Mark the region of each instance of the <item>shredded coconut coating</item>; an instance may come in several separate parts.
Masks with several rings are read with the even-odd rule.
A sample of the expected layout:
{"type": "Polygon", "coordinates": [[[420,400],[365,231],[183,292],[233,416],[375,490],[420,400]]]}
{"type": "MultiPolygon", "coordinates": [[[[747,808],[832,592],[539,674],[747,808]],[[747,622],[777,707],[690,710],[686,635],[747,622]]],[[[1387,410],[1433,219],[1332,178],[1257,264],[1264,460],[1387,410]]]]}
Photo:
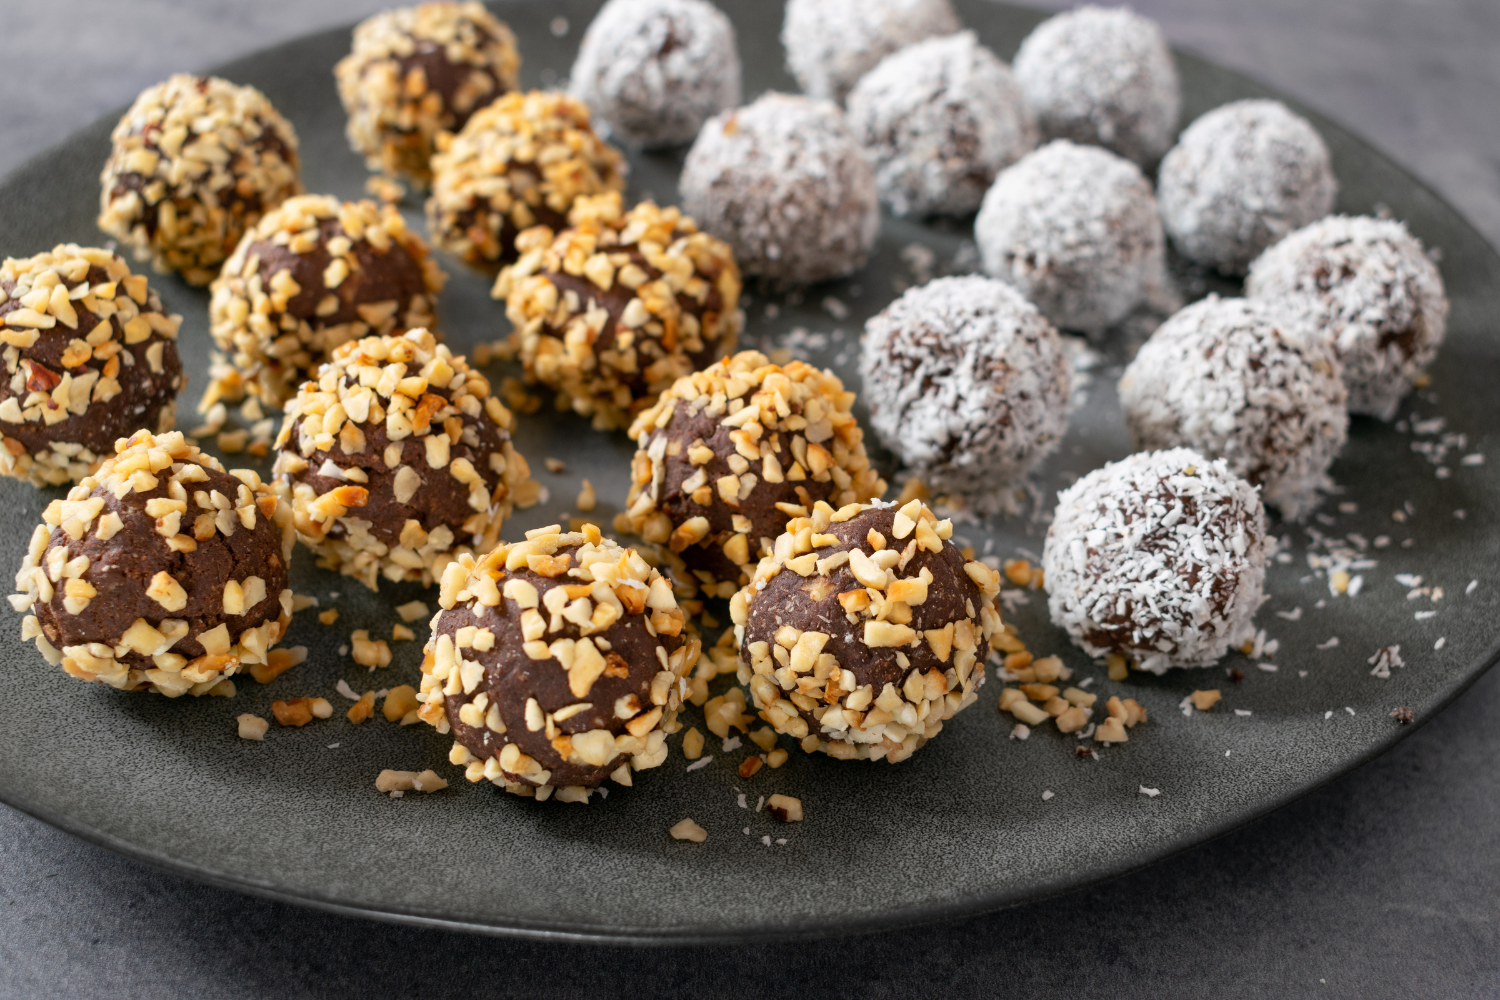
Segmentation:
{"type": "Polygon", "coordinates": [[[160,273],[179,272],[190,285],[208,285],[249,227],[287,198],[300,193],[298,143],[295,131],[259,90],[217,78],[179,74],[142,92],[112,132],[112,151],[101,175],[99,228],[131,248],[138,260],[149,260],[160,273]]]}
{"type": "Polygon", "coordinates": [[[561,230],[573,205],[579,197],[624,189],[628,165],[618,151],[594,134],[588,109],[579,101],[560,93],[536,91],[506,95],[474,115],[457,137],[440,136],[439,151],[433,158],[433,192],[426,206],[429,233],[435,245],[476,266],[492,271],[516,259],[515,238],[521,231],[538,224],[561,230]]]}
{"type": "Polygon", "coordinates": [[[860,368],[871,424],[884,444],[931,487],[983,499],[989,494],[1018,482],[1058,446],[1068,424],[1071,369],[1063,342],[1054,327],[1012,287],[983,276],[944,277],[910,290],[865,325],[860,368]]]}
{"type": "Polygon", "coordinates": [[[960,31],[962,25],[948,0],[787,0],[781,36],[786,56],[786,68],[809,97],[842,103],[858,80],[891,52],[928,38],[960,31]]]}
{"type": "Polygon", "coordinates": [[[570,215],[571,227],[557,234],[541,225],[518,236],[519,261],[499,273],[491,295],[506,302],[506,313],[514,328],[511,343],[523,362],[528,378],[557,390],[559,407],[590,417],[599,430],[623,428],[678,379],[732,351],[743,322],[740,272],[727,245],[704,232],[678,210],[644,202],[625,213],[618,192],[578,199],[570,215]]]}
{"type": "Polygon", "coordinates": [[[708,117],[739,105],[741,98],[741,70],[734,29],[728,17],[706,0],[608,0],[588,27],[571,71],[570,91],[590,107],[604,131],[619,142],[650,149],[690,143],[708,117]]]}
{"type": "Polygon", "coordinates": [[[1449,305],[1440,271],[1402,222],[1364,217],[1337,216],[1320,220],[1294,233],[1267,249],[1251,266],[1245,292],[1274,311],[1288,326],[1328,345],[1341,360],[1350,411],[1390,421],[1417,380],[1435,358],[1445,334],[1449,305]]]}
{"type": "Polygon", "coordinates": [[[1162,161],[1157,185],[1164,228],[1178,251],[1191,260],[1229,274],[1243,274],[1257,255],[1287,234],[1330,213],[1338,190],[1325,143],[1310,123],[1274,100],[1240,100],[1212,110],[1192,123],[1162,161]]]}
{"type": "Polygon", "coordinates": [[[335,347],[373,333],[379,335],[435,325],[434,304],[445,280],[421,238],[409,231],[397,209],[368,201],[342,202],[334,197],[307,195],[289,199],[248,232],[211,287],[210,332],[222,355],[210,367],[212,382],[199,405],[205,410],[220,398],[235,399],[248,392],[277,409],[295,392],[297,383],[313,373],[335,347]]]}
{"type": "Polygon", "coordinates": [[[986,195],[975,223],[975,234],[985,271],[1019,290],[1057,327],[1096,334],[1122,319],[1135,307],[1152,296],[1165,280],[1163,231],[1150,185],[1135,164],[1101,148],[1055,139],[1002,172],[986,195]]]}
{"type": "Polygon", "coordinates": [[[440,132],[459,132],[473,113],[518,85],[520,61],[512,31],[475,0],[463,3],[441,1],[383,11],[355,26],[351,53],[337,64],[334,71],[340,98],[349,117],[346,130],[351,147],[364,156],[370,169],[391,176],[405,175],[423,187],[431,182],[430,161],[440,132]]]}
{"type": "Polygon", "coordinates": [[[107,250],[66,244],[26,259],[8,258],[0,267],[0,352],[4,365],[4,382],[0,384],[0,473],[39,486],[57,486],[89,476],[114,449],[116,441],[142,429],[163,433],[175,425],[176,397],[184,382],[176,342],[182,317],[168,313],[145,277],[132,274],[124,259],[107,250]]]}
{"type": "Polygon", "coordinates": [[[848,128],[841,111],[832,103],[772,92],[741,108],[721,114],[707,122],[687,155],[679,183],[686,211],[699,220],[704,229],[729,243],[744,274],[757,275],[774,285],[810,284],[850,274],[863,266],[878,237],[880,224],[879,201],[871,163],[848,128]]]}
{"type": "Polygon", "coordinates": [[[278,491],[290,503],[299,540],[315,551],[319,566],[353,576],[375,591],[379,580],[435,582],[449,562],[463,553],[492,549],[515,503],[527,507],[541,496],[526,461],[511,445],[512,415],[491,392],[487,379],[421,329],[398,336],[370,337],[341,346],[286,405],[274,471],[278,491]]]}
{"type": "Polygon", "coordinates": [[[79,679],[129,691],[148,690],[171,697],[207,694],[243,668],[265,663],[291,621],[293,592],[286,586],[292,543],[290,512],[253,470],[226,470],[176,431],[158,436],[142,431],[117,443],[116,452],[70,490],[67,499],[50,502],[33,534],[9,603],[23,613],[22,640],[33,640],[48,663],[79,679]]]}
{"type": "Polygon", "coordinates": [[[1120,379],[1119,394],[1129,432],[1137,449],[1148,450],[1184,446],[1226,461],[1230,471],[1260,488],[1264,502],[1277,507],[1288,520],[1301,520],[1318,505],[1321,493],[1333,485],[1326,472],[1342,447],[1347,435],[1346,393],[1335,357],[1327,347],[1284,333],[1265,304],[1237,298],[1222,299],[1212,295],[1172,315],[1147,341],[1120,379]]]}
{"type": "Polygon", "coordinates": [[[1263,506],[1255,488],[1231,472],[1223,459],[1211,461],[1189,448],[1135,454],[1096,470],[1062,492],[1044,547],[1043,565],[1052,621],[1093,657],[1114,653],[1136,660],[1136,668],[1160,674],[1172,667],[1208,667],[1253,633],[1252,620],[1261,600],[1266,565],[1275,543],[1268,537],[1263,506]]]}
{"type": "Polygon", "coordinates": [[[863,443],[863,431],[850,411],[855,398],[835,375],[795,360],[783,368],[756,351],[745,351],[677,381],[651,408],[639,414],[629,430],[639,447],[632,465],[633,481],[619,527],[668,550],[664,559],[684,580],[713,596],[728,598],[747,582],[756,560],[767,554],[789,520],[823,499],[840,506],[881,497],[887,486],[870,464],[863,443]]]}
{"type": "Polygon", "coordinates": [[[735,595],[729,606],[740,655],[737,678],[750,689],[756,710],[776,731],[797,738],[805,752],[821,751],[838,759],[903,761],[941,731],[944,722],[977,700],[992,637],[1004,630],[996,603],[1000,574],[980,561],[967,559],[951,540],[952,521],[940,519],[918,499],[897,509],[894,504],[850,504],[836,510],[821,500],[806,516],[795,517],[756,568],[753,581],[735,595]]]}
{"type": "Polygon", "coordinates": [[[1155,163],[1171,145],[1180,114],[1181,94],[1175,63],[1158,25],[1126,8],[1106,8],[1090,5],[1057,15],[1043,22],[1023,40],[1014,60],[1015,76],[1035,117],[1044,140],[1059,138],[1102,146],[1146,168],[1155,163]]]}
{"type": "Polygon", "coordinates": [[[667,581],[636,552],[602,536],[596,526],[586,523],[580,532],[562,533],[557,525],[528,531],[523,542],[503,543],[482,558],[464,554],[443,572],[438,611],[422,664],[418,717],[456,739],[449,758],[472,783],[487,780],[515,795],[583,804],[606,777],[622,785],[632,786],[632,772],[658,767],[667,759],[666,735],[676,731],[686,677],[701,657],[701,642],[692,633],[667,581]]]}
{"type": "Polygon", "coordinates": [[[923,41],[893,53],[862,78],[848,97],[848,126],[873,159],[879,198],[898,216],[963,215],[976,209],[997,173],[1036,146],[1036,127],[1009,69],[969,31],[923,41]]]}

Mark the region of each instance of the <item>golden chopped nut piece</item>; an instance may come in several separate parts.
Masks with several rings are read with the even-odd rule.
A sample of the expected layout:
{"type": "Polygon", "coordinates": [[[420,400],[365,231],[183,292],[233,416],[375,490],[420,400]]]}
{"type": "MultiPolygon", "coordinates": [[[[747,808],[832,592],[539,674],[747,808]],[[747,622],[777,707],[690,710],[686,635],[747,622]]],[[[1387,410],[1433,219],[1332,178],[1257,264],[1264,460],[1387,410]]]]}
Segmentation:
{"type": "Polygon", "coordinates": [[[778,794],[774,794],[767,799],[766,808],[771,815],[784,822],[800,822],[803,818],[803,805],[799,798],[778,794]]]}
{"type": "Polygon", "coordinates": [[[672,827],[669,832],[672,838],[678,840],[685,840],[698,843],[705,842],[708,836],[706,831],[690,818],[685,818],[672,827]]]}
{"type": "Polygon", "coordinates": [[[1205,712],[1209,710],[1222,699],[1222,693],[1217,689],[1209,690],[1196,690],[1190,694],[1191,703],[1197,710],[1205,712]]]}

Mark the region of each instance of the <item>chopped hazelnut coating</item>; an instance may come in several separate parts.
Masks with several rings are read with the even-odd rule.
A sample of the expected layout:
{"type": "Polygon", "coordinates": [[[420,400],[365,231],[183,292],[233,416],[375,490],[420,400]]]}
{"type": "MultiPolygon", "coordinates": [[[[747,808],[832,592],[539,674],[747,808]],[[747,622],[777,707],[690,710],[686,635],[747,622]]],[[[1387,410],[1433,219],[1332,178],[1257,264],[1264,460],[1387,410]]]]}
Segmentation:
{"type": "Polygon", "coordinates": [[[360,23],[354,31],[352,52],[338,63],[334,71],[340,97],[349,118],[346,130],[352,149],[364,155],[370,169],[392,176],[403,174],[425,186],[430,178],[429,161],[441,133],[459,131],[475,112],[517,86],[520,63],[512,31],[477,2],[435,2],[384,11],[360,23]]]}
{"type": "Polygon", "coordinates": [[[818,500],[839,507],[880,497],[887,487],[867,458],[862,431],[850,410],[855,398],[833,374],[795,360],[783,368],[756,351],[745,351],[677,381],[654,405],[637,416],[629,432],[638,445],[623,527],[670,552],[667,559],[712,596],[729,597],[749,580],[757,559],[766,556],[794,513],[808,511],[818,500]]]}
{"type": "Polygon", "coordinates": [[[732,350],[744,320],[738,305],[742,278],[728,245],[702,231],[678,210],[644,202],[624,213],[618,192],[578,199],[568,216],[572,227],[557,234],[541,225],[518,236],[519,261],[499,274],[491,295],[504,300],[515,331],[511,338],[529,378],[558,390],[558,405],[591,417],[599,430],[627,427],[635,414],[649,406],[678,379],[708,365],[732,350]]]}
{"type": "Polygon", "coordinates": [[[687,676],[700,658],[701,643],[686,631],[686,614],[677,604],[670,584],[637,553],[601,536],[597,528],[586,524],[583,531],[563,534],[556,526],[532,530],[524,542],[502,544],[480,560],[466,554],[448,565],[442,576],[439,605],[422,665],[419,718],[456,737],[449,760],[463,767],[470,782],[486,779],[515,794],[582,803],[607,777],[630,786],[632,772],[655,767],[666,761],[666,734],[675,731],[687,676]]]}
{"type": "Polygon", "coordinates": [[[287,403],[275,467],[277,489],[291,505],[298,538],[316,552],[319,565],[354,577],[376,590],[379,578],[434,582],[460,553],[486,552],[497,543],[501,526],[516,504],[527,507],[541,496],[526,461],[511,445],[512,415],[491,392],[486,379],[421,328],[399,336],[370,337],[338,347],[329,362],[287,403]]]}
{"type": "Polygon", "coordinates": [[[287,198],[301,193],[296,132],[259,90],[217,78],[179,74],[142,92],[114,129],[112,151],[101,176],[100,229],[132,247],[138,260],[150,260],[159,272],[179,272],[191,285],[208,285],[249,227],[287,198]]]}
{"type": "Polygon", "coordinates": [[[819,500],[808,516],[793,517],[756,569],[752,581],[732,598],[730,608],[740,649],[739,680],[749,686],[759,716],[777,730],[800,740],[805,751],[821,750],[837,758],[903,761],[941,730],[943,722],[975,701],[992,639],[1004,630],[996,603],[1001,576],[982,562],[967,559],[951,541],[952,522],[939,520],[919,499],[902,506],[849,504],[838,510],[819,500]]]}
{"type": "Polygon", "coordinates": [[[578,197],[623,190],[628,165],[618,151],[594,134],[587,107],[573,98],[557,92],[534,91],[506,95],[476,114],[460,133],[438,137],[439,151],[433,158],[433,191],[426,207],[429,233],[435,245],[473,265],[493,271],[517,259],[516,237],[522,231],[540,224],[558,231],[566,226],[569,211],[578,197]]]}
{"type": "Polygon", "coordinates": [[[211,287],[210,328],[215,344],[226,356],[217,358],[210,371],[213,381],[199,406],[205,410],[221,399],[237,399],[247,391],[266,404],[279,407],[336,347],[369,334],[381,335],[434,325],[434,301],[445,280],[421,238],[409,231],[397,209],[368,201],[342,202],[331,196],[293,197],[268,214],[245,236],[211,287]]]}
{"type": "Polygon", "coordinates": [[[76,677],[125,690],[152,690],[170,697],[205,694],[232,674],[270,662],[272,650],[290,623],[293,595],[286,582],[292,540],[290,512],[252,470],[228,471],[175,432],[158,436],[142,431],[117,443],[117,453],[72,489],[66,500],[53,500],[33,534],[10,601],[15,611],[26,612],[21,637],[34,640],[47,661],[76,677]]]}
{"type": "Polygon", "coordinates": [[[176,395],[184,383],[176,341],[182,317],[168,314],[143,275],[132,275],[124,259],[110,251],[67,244],[26,259],[8,258],[0,267],[0,344],[6,373],[0,396],[0,473],[41,486],[80,481],[94,471],[120,440],[141,429],[162,433],[175,425],[176,395]]]}

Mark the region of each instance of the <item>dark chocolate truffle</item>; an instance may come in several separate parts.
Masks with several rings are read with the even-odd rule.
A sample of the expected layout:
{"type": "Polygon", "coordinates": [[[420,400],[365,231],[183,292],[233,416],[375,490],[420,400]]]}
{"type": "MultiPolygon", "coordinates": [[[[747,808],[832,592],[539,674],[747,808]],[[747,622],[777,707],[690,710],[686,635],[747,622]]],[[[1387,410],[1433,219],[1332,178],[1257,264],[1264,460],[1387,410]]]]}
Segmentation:
{"type": "Polygon", "coordinates": [[[1449,304],[1440,272],[1416,237],[1399,221],[1338,215],[1315,222],[1272,245],[1252,264],[1246,282],[1246,294],[1261,302],[1293,331],[1328,346],[1341,361],[1350,412],[1390,420],[1437,353],[1444,338],[1449,304]]]}
{"type": "Polygon", "coordinates": [[[1093,657],[1117,654],[1135,661],[1135,668],[1161,674],[1171,667],[1207,667],[1254,635],[1253,617],[1261,601],[1266,564],[1275,542],[1267,536],[1265,514],[1255,487],[1232,473],[1223,459],[1211,461],[1189,448],[1137,454],[1095,470],[1061,493],[1042,557],[1052,621],[1093,657]]]}
{"type": "Polygon", "coordinates": [[[781,36],[787,68],[804,92],[813,98],[841,103],[858,80],[884,57],[901,48],[927,38],[957,32],[962,25],[948,0],[787,0],[781,36]]]}
{"type": "Polygon", "coordinates": [[[747,350],[676,382],[653,407],[639,414],[629,432],[638,445],[627,508],[616,526],[669,549],[668,561],[711,595],[727,598],[747,582],[757,559],[769,552],[791,516],[805,516],[815,502],[827,501],[840,507],[880,497],[887,488],[865,454],[862,430],[849,410],[855,398],[832,373],[795,361],[782,368],[757,352],[747,350]]]}
{"type": "Polygon", "coordinates": [[[393,176],[404,174],[422,186],[430,182],[430,161],[439,133],[460,131],[475,112],[517,86],[520,63],[512,31],[477,2],[433,2],[381,12],[359,24],[354,31],[352,51],[334,67],[339,94],[349,118],[346,131],[352,148],[366,157],[369,168],[393,176]]]}
{"type": "Polygon", "coordinates": [[[184,382],[176,341],[182,317],[168,314],[144,276],[132,275],[124,260],[110,251],[67,244],[27,259],[7,259],[0,267],[0,339],[7,379],[0,390],[0,473],[43,486],[82,480],[113,452],[116,441],[141,429],[161,433],[174,427],[176,398],[184,382]]]}
{"type": "Polygon", "coordinates": [[[572,68],[570,91],[589,106],[609,137],[637,147],[658,148],[691,142],[707,118],[740,103],[741,71],[733,25],[723,13],[706,0],[608,0],[589,25],[572,68]]]}
{"type": "Polygon", "coordinates": [[[1158,182],[1161,218],[1176,250],[1191,261],[1232,274],[1241,274],[1264,249],[1291,232],[1330,213],[1338,190],[1326,145],[1312,124],[1274,100],[1242,100],[1218,107],[1193,121],[1161,163],[1158,182]]]}
{"type": "Polygon", "coordinates": [[[557,390],[559,406],[590,417],[599,429],[623,428],[677,379],[706,366],[733,349],[744,318],[738,305],[742,278],[727,245],[702,231],[676,208],[661,208],[647,201],[624,213],[618,192],[580,199],[571,210],[570,227],[557,234],[547,227],[532,228],[519,237],[520,260],[500,273],[491,294],[504,302],[514,330],[511,340],[529,378],[557,390]]]}
{"type": "Polygon", "coordinates": [[[1041,23],[1023,40],[1013,62],[1017,80],[1036,119],[1044,140],[1061,139],[1104,147],[1146,168],[1155,163],[1171,145],[1181,109],[1180,85],[1173,58],[1156,23],[1125,8],[1105,8],[1089,5],[1056,15],[1041,23]]]}
{"type": "Polygon", "coordinates": [[[794,518],[756,569],[752,582],[732,598],[731,613],[740,650],[739,680],[748,685],[760,716],[778,731],[799,739],[805,751],[821,750],[840,759],[904,760],[942,730],[942,723],[975,701],[993,636],[1003,629],[996,603],[1000,574],[983,563],[966,559],[951,539],[952,522],[939,519],[918,499],[898,509],[894,504],[848,505],[836,511],[820,501],[808,517],[794,518]]]}
{"type": "Polygon", "coordinates": [[[175,432],[156,437],[143,430],[118,444],[116,453],[70,491],[67,500],[52,501],[34,533],[10,603],[18,611],[30,611],[23,624],[22,639],[33,639],[47,660],[73,676],[124,690],[152,690],[170,697],[205,694],[242,669],[264,662],[290,622],[293,595],[287,584],[292,537],[289,512],[252,470],[228,471],[175,432]]]}
{"type": "Polygon", "coordinates": [[[393,581],[419,580],[430,586],[454,557],[491,550],[515,504],[526,507],[540,498],[540,485],[531,479],[527,461],[511,445],[512,415],[491,392],[487,379],[421,329],[398,336],[373,337],[343,345],[286,406],[286,417],[277,441],[277,488],[290,503],[299,539],[315,551],[319,565],[358,578],[373,591],[381,576],[393,581]]]}
{"type": "Polygon", "coordinates": [[[702,652],[698,639],[684,632],[686,621],[668,582],[637,553],[601,536],[590,523],[580,532],[561,534],[557,526],[529,531],[525,541],[502,545],[477,561],[467,554],[447,566],[422,668],[419,717],[456,738],[449,758],[475,783],[485,778],[515,794],[583,803],[606,778],[631,786],[631,772],[657,767],[667,759],[666,735],[675,731],[686,678],[702,652]]]}
{"type": "Polygon", "coordinates": [[[445,279],[420,238],[409,230],[397,210],[368,201],[342,202],[330,196],[298,196],[266,215],[244,238],[211,288],[210,327],[216,346],[228,356],[216,358],[210,373],[214,380],[199,406],[204,409],[220,398],[237,399],[246,392],[278,408],[337,346],[370,334],[380,335],[434,325],[434,304],[445,279]]]}
{"type": "Polygon", "coordinates": [[[101,176],[100,229],[132,248],[138,260],[151,260],[158,272],[178,271],[189,284],[204,286],[213,280],[248,228],[287,198],[300,193],[298,145],[295,131],[259,90],[220,79],[179,74],[142,92],[112,132],[113,149],[101,176]]]}
{"type": "Polygon", "coordinates": [[[1327,346],[1286,334],[1263,304],[1236,298],[1222,299],[1212,295],[1174,314],[1155,331],[1120,378],[1119,394],[1128,430],[1137,449],[1151,450],[1181,446],[1192,448],[1211,458],[1224,458],[1230,471],[1261,488],[1262,499],[1291,520],[1301,519],[1319,504],[1320,493],[1333,486],[1327,472],[1347,438],[1346,392],[1339,373],[1339,364],[1327,346]]]}
{"type": "Polygon", "coordinates": [[[520,231],[538,225],[563,229],[570,209],[579,197],[624,189],[627,166],[621,155],[593,132],[587,107],[567,95],[541,91],[507,95],[475,115],[457,137],[443,137],[440,151],[433,159],[433,192],[426,205],[428,231],[435,245],[475,266],[491,271],[516,259],[515,238],[520,231]]]}
{"type": "Polygon", "coordinates": [[[706,123],[687,155],[679,183],[685,209],[709,232],[729,243],[742,270],[776,285],[809,284],[850,274],[863,266],[880,232],[879,201],[871,164],[835,104],[772,92],[747,106],[718,115],[706,123]]]}

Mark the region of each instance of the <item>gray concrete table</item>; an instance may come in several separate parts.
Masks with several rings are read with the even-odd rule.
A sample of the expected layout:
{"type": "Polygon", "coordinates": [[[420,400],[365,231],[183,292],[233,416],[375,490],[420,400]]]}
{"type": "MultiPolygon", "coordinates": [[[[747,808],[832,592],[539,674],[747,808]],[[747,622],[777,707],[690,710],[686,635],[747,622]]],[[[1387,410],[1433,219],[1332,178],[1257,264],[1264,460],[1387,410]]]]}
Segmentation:
{"type": "MultiPolygon", "coordinates": [[[[592,997],[857,995],[863,997],[1042,995],[1124,998],[1174,996],[1467,997],[1500,995],[1500,674],[1493,673],[1393,752],[1284,810],[1222,839],[1103,886],[973,920],[866,937],[774,946],[647,950],[555,946],[463,936],[346,919],[207,887],[127,861],[0,806],[0,997],[128,997],[561,996],[592,997]]],[[[1161,21],[1173,42],[1265,80],[1358,130],[1438,188],[1495,243],[1500,239],[1500,1],[1486,0],[1135,0],[1136,9],[1161,21]]],[[[200,68],[295,35],[358,18],[385,4],[372,0],[5,0],[0,101],[0,172],[10,168],[173,71],[200,68]]]]}

